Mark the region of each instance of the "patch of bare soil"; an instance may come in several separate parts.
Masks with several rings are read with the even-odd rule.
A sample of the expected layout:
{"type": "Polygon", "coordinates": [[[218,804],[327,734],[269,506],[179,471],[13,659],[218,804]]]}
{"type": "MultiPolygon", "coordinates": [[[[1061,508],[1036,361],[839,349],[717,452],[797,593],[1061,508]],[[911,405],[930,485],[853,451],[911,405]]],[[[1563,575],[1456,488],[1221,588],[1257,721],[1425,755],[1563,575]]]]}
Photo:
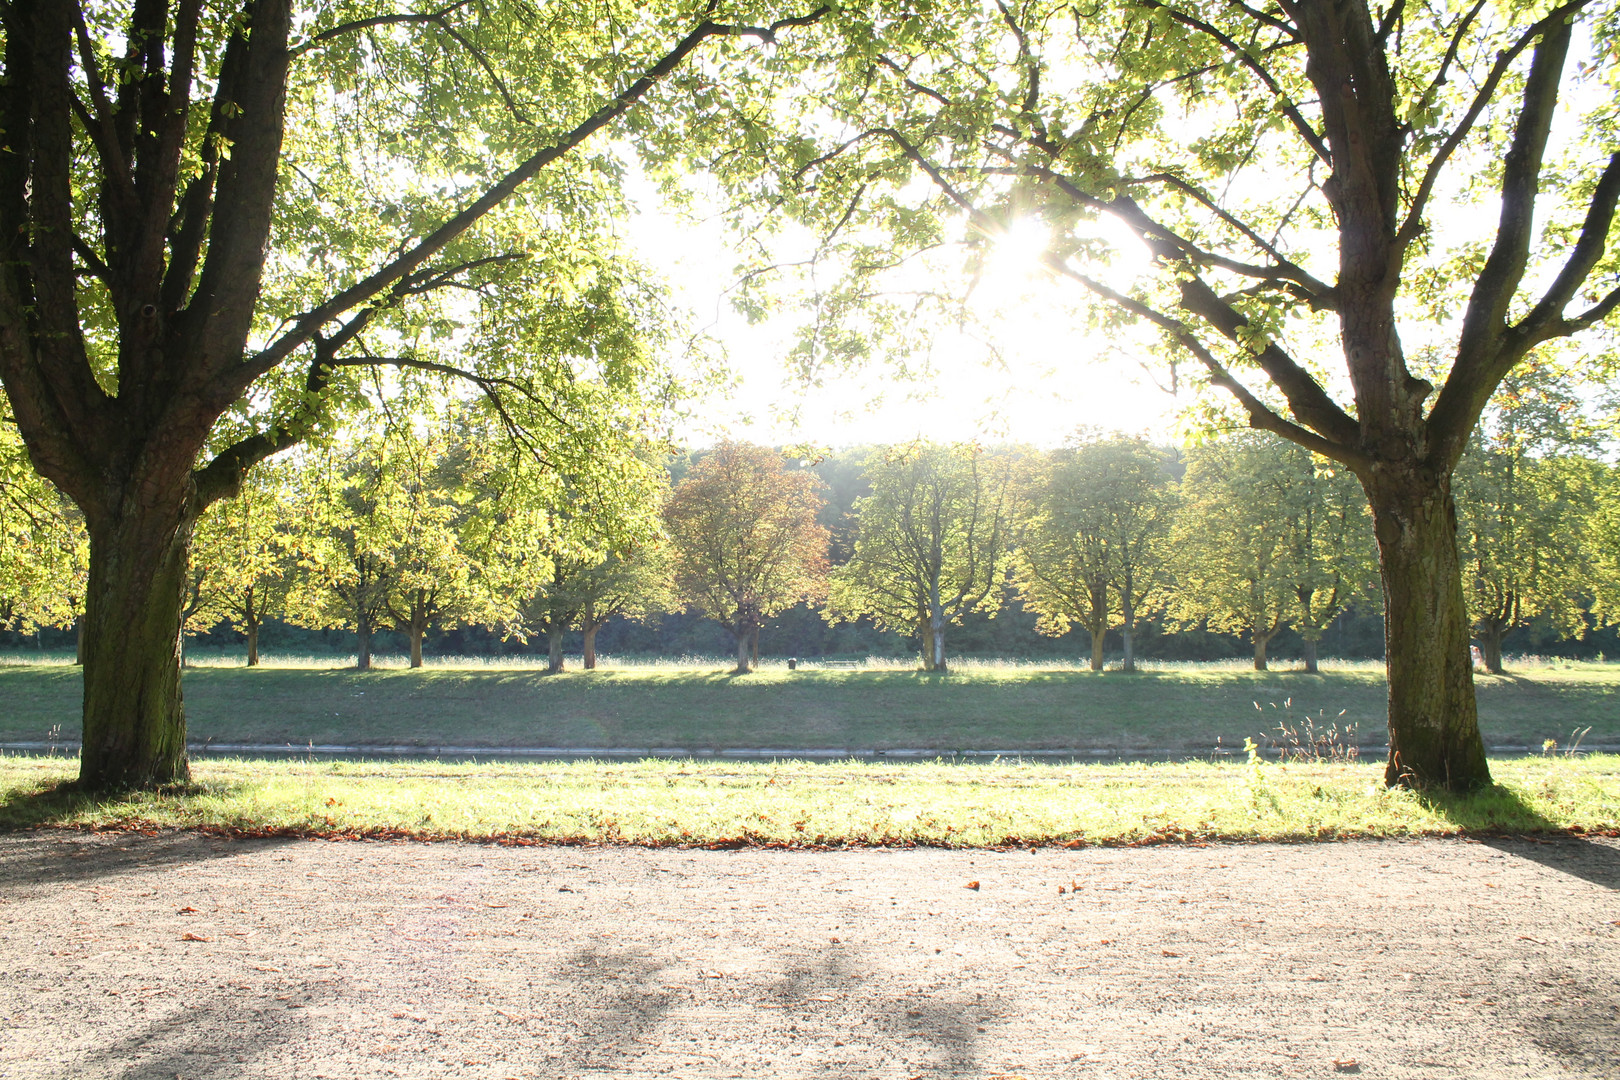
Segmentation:
{"type": "Polygon", "coordinates": [[[1014,852],[866,851],[824,853],[522,848],[447,844],[227,841],[204,836],[41,833],[0,836],[0,1075],[8,1078],[419,1077],[1249,1077],[1620,1077],[1620,845],[1613,841],[1439,841],[1014,852]]]}

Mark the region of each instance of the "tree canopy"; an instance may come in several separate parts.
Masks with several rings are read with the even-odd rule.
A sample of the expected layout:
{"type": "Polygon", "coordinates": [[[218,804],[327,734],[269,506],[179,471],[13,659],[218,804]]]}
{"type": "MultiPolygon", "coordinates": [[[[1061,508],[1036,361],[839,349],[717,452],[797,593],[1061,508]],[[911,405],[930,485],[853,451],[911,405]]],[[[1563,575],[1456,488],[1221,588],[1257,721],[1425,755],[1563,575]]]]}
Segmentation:
{"type": "MultiPolygon", "coordinates": [[[[1614,64],[1586,62],[1571,49],[1610,50],[1617,8],[1601,0],[1509,6],[1449,2],[1232,4],[1210,0],[1126,0],[1081,11],[1053,0],[873,11],[867,32],[851,39],[841,78],[825,81],[766,184],[822,237],[815,259],[816,304],[805,362],[866,355],[865,331],[908,314],[931,319],[961,292],[940,285],[950,259],[990,249],[1021,220],[1037,220],[1051,231],[1044,265],[1094,298],[1103,330],[1136,323],[1160,332],[1173,383],[1189,380],[1223,392],[1250,425],[1282,436],[1353,471],[1372,506],[1386,603],[1392,782],[1469,788],[1489,781],[1470,676],[1467,611],[1456,550],[1451,474],[1487,401],[1505,376],[1545,342],[1611,323],[1620,298],[1611,234],[1620,176],[1613,126],[1614,64]],[[1482,228],[1481,202],[1496,220],[1482,228]]],[[[733,182],[746,189],[752,178],[737,166],[733,182]]]]}

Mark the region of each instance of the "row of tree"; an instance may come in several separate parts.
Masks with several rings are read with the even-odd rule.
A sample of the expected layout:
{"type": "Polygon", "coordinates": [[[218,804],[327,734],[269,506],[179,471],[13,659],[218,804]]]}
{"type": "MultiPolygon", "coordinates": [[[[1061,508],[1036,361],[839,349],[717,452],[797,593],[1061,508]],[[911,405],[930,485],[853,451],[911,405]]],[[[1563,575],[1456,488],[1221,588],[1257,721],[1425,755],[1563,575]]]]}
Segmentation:
{"type": "MultiPolygon", "coordinates": [[[[564,635],[582,633],[585,667],[595,667],[595,634],[611,618],[646,619],[683,608],[711,619],[734,637],[738,671],[757,661],[759,636],[769,620],[801,601],[818,605],[829,622],[865,620],[917,640],[925,670],[944,670],[948,632],[972,612],[994,614],[1014,594],[1046,635],[1086,630],[1092,669],[1101,670],[1109,631],[1122,638],[1125,670],[1135,669],[1134,639],[1142,619],[1247,636],[1257,669],[1265,669],[1268,645],[1287,627],[1304,641],[1306,669],[1315,671],[1320,638],[1350,606],[1379,606],[1377,553],[1365,500],[1349,472],[1273,435],[1244,431],[1178,451],[1126,436],[1088,435],[1055,452],[920,443],[862,451],[830,513],[820,463],[791,463],[774,449],[729,442],[684,464],[672,490],[664,469],[643,459],[619,471],[613,484],[557,483],[499,447],[473,410],[456,409],[434,419],[399,424],[263,467],[198,521],[181,612],[194,633],[227,624],[246,637],[247,663],[257,665],[259,632],[267,619],[355,632],[359,667],[370,667],[374,634],[386,628],[406,637],[412,666],[420,666],[429,630],[476,625],[547,642],[551,669],[562,669],[564,635]]],[[[1620,608],[1620,570],[1603,542],[1620,521],[1616,471],[1594,455],[1578,453],[1559,410],[1531,393],[1495,413],[1459,469],[1460,538],[1474,622],[1487,667],[1500,672],[1502,637],[1531,621],[1576,637],[1620,608]]],[[[70,624],[82,610],[87,542],[67,502],[23,469],[2,472],[0,617],[8,628],[70,624]]]]}

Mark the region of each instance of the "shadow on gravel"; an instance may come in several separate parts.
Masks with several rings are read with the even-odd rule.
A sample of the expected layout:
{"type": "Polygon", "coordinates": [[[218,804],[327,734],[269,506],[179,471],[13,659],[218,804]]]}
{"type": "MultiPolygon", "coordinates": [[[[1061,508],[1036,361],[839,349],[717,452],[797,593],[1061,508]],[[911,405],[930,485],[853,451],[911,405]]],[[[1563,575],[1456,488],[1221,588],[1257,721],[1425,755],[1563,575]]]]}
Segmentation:
{"type": "Polygon", "coordinates": [[[1492,838],[1483,841],[1486,845],[1504,853],[1526,859],[1544,866],[1610,889],[1620,891],[1620,847],[1583,838],[1565,835],[1548,840],[1492,838]]]}
{"type": "Polygon", "coordinates": [[[244,843],[280,845],[291,840],[234,841],[205,838],[186,833],[170,833],[153,836],[131,833],[85,835],[69,834],[50,839],[36,835],[19,844],[20,837],[0,838],[0,896],[22,888],[68,883],[202,862],[241,853],[244,843]]]}
{"type": "Polygon", "coordinates": [[[264,1074],[255,1062],[282,1045],[310,1040],[312,1025],[305,1009],[332,1001],[334,994],[324,986],[317,995],[307,990],[291,995],[303,1008],[290,1010],[280,1002],[261,1003],[220,991],[203,1000],[176,1001],[171,997],[157,997],[153,1003],[165,1002],[162,1013],[139,1024],[121,1028],[123,1033],[96,1051],[83,1055],[84,1075],[131,1080],[206,1080],[264,1074]]]}

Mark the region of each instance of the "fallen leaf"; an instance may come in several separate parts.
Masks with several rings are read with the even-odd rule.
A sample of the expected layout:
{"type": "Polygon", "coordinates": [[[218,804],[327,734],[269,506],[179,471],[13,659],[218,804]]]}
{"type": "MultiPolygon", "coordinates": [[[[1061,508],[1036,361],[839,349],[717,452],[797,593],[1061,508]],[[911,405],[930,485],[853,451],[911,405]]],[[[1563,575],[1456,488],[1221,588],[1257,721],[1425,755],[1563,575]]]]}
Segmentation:
{"type": "Polygon", "coordinates": [[[1181,953],[1166,949],[1161,949],[1161,955],[1167,957],[1178,957],[1182,955],[1181,953]]]}
{"type": "Polygon", "coordinates": [[[1359,1062],[1353,1058],[1346,1059],[1335,1059],[1333,1063],[1336,1071],[1350,1073],[1360,1072],[1360,1067],[1359,1062]]]}
{"type": "Polygon", "coordinates": [[[977,880],[972,880],[962,887],[976,891],[980,889],[980,882],[977,880]]]}
{"type": "Polygon", "coordinates": [[[178,913],[181,914],[196,913],[198,909],[190,906],[179,908],[178,913]]]}
{"type": "Polygon", "coordinates": [[[190,932],[186,932],[181,936],[181,940],[185,941],[202,942],[206,943],[213,941],[210,937],[190,932]]]}
{"type": "Polygon", "coordinates": [[[256,965],[251,965],[253,969],[262,972],[277,973],[281,973],[282,969],[278,967],[269,965],[256,965]]]}

